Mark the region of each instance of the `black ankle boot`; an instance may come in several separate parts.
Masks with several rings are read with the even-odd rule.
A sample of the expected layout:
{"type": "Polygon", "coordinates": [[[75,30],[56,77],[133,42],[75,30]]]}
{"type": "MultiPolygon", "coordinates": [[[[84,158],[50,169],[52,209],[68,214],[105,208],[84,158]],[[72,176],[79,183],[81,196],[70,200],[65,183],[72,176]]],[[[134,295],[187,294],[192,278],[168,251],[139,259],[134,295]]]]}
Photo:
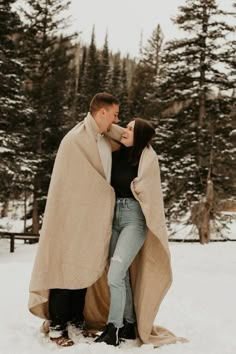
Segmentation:
{"type": "Polygon", "coordinates": [[[116,328],[113,323],[108,323],[101,335],[94,341],[98,343],[99,343],[103,342],[110,345],[117,346],[118,346],[120,342],[119,339],[119,328],[116,328]]]}
{"type": "Polygon", "coordinates": [[[102,342],[103,338],[106,336],[108,329],[108,325],[106,325],[103,331],[95,340],[95,342],[102,342]]]}
{"type": "Polygon", "coordinates": [[[119,331],[119,338],[122,339],[136,339],[135,324],[136,323],[130,323],[126,321],[124,321],[124,325],[119,331]]]}

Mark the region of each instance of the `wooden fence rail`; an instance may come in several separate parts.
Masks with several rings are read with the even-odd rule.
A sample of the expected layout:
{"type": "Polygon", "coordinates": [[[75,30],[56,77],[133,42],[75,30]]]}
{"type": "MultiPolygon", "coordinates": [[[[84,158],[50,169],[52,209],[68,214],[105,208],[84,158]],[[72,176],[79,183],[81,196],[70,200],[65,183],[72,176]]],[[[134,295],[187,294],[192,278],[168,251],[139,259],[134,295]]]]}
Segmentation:
{"type": "MultiPolygon", "coordinates": [[[[24,240],[26,243],[27,241],[30,243],[35,243],[39,241],[39,234],[28,233],[24,233],[10,232],[0,231],[0,239],[3,238],[10,239],[10,252],[14,252],[15,248],[15,240],[18,239],[24,240]]],[[[171,238],[170,237],[169,242],[173,242],[192,243],[200,243],[199,239],[177,239],[171,238]]],[[[219,242],[236,241],[236,239],[224,238],[220,239],[213,239],[209,241],[211,242],[219,242]]]]}
{"type": "Polygon", "coordinates": [[[15,248],[15,240],[18,239],[24,240],[26,243],[27,241],[30,243],[35,243],[39,241],[39,234],[27,233],[10,232],[0,231],[0,239],[2,238],[6,239],[10,239],[10,251],[11,253],[14,252],[15,248]]]}

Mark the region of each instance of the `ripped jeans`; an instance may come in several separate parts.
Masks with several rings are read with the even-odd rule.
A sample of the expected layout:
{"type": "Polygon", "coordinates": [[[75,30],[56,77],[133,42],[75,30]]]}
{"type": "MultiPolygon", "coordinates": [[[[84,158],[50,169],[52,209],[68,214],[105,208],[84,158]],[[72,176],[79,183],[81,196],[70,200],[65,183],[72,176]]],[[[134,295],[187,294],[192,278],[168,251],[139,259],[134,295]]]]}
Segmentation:
{"type": "Polygon", "coordinates": [[[147,230],[145,218],[138,202],[132,198],[117,198],[116,203],[113,221],[112,234],[109,253],[110,263],[108,274],[108,283],[110,290],[110,306],[108,319],[107,323],[113,323],[118,328],[123,327],[123,321],[125,320],[133,324],[136,320],[133,301],[133,297],[130,283],[129,272],[129,268],[136,255],[141,248],[145,240],[147,230]]]}

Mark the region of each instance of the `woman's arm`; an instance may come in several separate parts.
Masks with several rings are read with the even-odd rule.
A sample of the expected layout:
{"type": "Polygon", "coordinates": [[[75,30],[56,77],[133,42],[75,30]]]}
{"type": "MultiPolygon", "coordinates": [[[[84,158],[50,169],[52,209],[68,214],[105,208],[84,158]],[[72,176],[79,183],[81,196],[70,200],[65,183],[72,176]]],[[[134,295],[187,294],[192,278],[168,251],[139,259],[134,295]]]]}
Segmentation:
{"type": "Polygon", "coordinates": [[[124,130],[125,129],[117,125],[113,124],[112,123],[112,127],[110,131],[105,133],[105,136],[110,139],[109,140],[113,151],[119,150],[121,145],[120,141],[122,134],[124,130]]]}

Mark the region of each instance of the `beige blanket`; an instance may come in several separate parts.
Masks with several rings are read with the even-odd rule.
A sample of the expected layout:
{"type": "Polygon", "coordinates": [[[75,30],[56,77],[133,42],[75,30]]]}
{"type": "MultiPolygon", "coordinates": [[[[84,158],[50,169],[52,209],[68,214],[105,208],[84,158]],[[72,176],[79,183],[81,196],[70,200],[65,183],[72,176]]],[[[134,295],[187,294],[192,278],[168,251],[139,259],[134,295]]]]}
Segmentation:
{"type": "MultiPolygon", "coordinates": [[[[80,123],[67,134],[61,144],[55,162],[49,190],[42,229],[30,285],[29,309],[33,314],[42,318],[48,318],[48,296],[50,288],[58,288],[75,289],[88,287],[85,308],[85,320],[94,327],[106,324],[109,306],[109,292],[106,280],[107,258],[115,199],[113,188],[107,183],[98,152],[95,137],[98,132],[93,118],[88,114],[84,122],[80,123]]],[[[160,176],[157,156],[152,148],[146,148],[141,157],[138,173],[138,177],[134,179],[131,187],[136,198],[140,203],[145,216],[148,228],[148,233],[144,245],[132,264],[131,271],[132,284],[139,336],[144,343],[152,343],[157,346],[182,340],[164,328],[152,326],[162,300],[172,282],[170,258],[160,183],[160,176]]],[[[111,136],[120,137],[121,128],[114,125],[111,136]]]]}

